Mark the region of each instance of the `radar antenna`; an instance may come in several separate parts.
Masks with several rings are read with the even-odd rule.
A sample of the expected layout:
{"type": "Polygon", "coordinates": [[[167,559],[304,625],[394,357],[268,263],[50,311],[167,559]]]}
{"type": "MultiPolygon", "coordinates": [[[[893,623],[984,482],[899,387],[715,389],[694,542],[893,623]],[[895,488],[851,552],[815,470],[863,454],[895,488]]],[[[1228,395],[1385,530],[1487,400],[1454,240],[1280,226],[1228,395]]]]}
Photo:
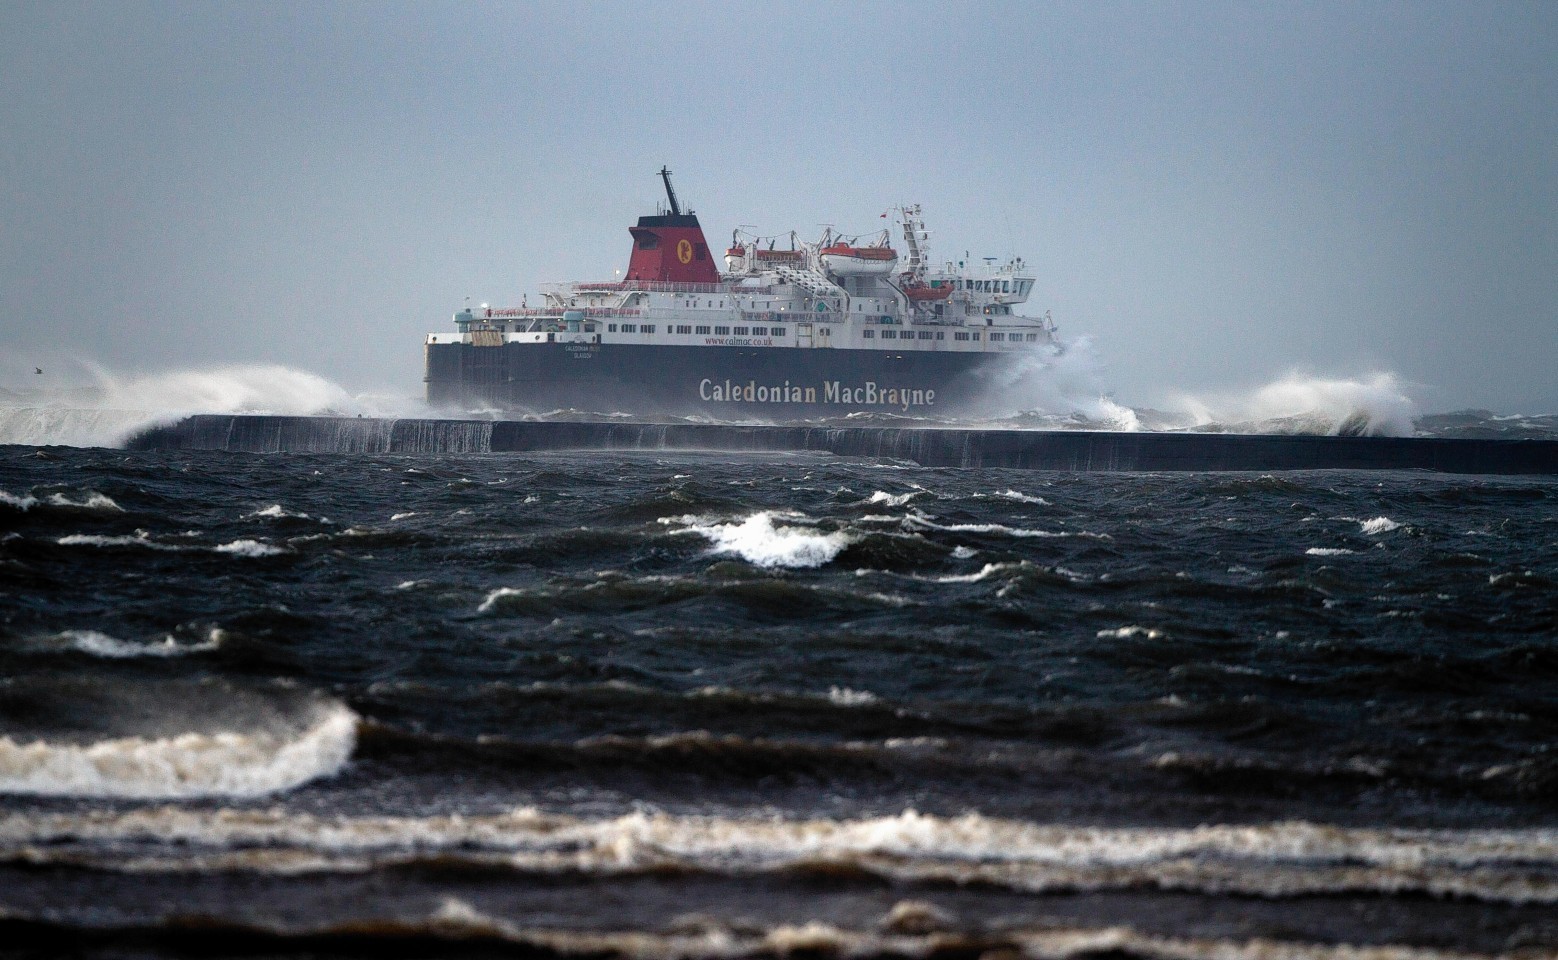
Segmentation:
{"type": "Polygon", "coordinates": [[[682,214],[670,179],[671,170],[663,166],[660,175],[664,182],[670,207],[670,211],[673,216],[678,216],[682,214]]]}

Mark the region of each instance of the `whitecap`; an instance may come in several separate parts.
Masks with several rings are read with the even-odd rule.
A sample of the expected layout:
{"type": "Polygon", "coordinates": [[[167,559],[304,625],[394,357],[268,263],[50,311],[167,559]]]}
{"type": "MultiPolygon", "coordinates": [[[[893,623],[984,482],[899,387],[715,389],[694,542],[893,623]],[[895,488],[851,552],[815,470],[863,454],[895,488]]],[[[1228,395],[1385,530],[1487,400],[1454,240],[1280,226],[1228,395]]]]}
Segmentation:
{"type": "Polygon", "coordinates": [[[1360,521],[1361,530],[1363,534],[1372,536],[1400,529],[1402,524],[1384,516],[1380,516],[1369,520],[1360,521]]]}
{"type": "Polygon", "coordinates": [[[126,641],[96,630],[66,630],[44,641],[45,646],[67,648],[100,657],[115,659],[143,657],[171,657],[215,650],[225,635],[220,629],[213,629],[205,642],[181,643],[171,635],[165,635],[160,641],[147,643],[126,641]]]}
{"type": "Polygon", "coordinates": [[[1012,527],[996,523],[978,524],[938,524],[923,516],[913,515],[903,518],[905,526],[949,532],[995,534],[1023,538],[1052,538],[1085,537],[1096,539],[1111,539],[1110,535],[1092,533],[1087,531],[1067,532],[1055,532],[1037,529],[1012,527]]]}
{"type": "Polygon", "coordinates": [[[877,703],[881,700],[877,695],[868,691],[858,691],[845,687],[831,686],[827,694],[827,699],[835,705],[851,707],[868,705],[877,703]]]}
{"type": "Polygon", "coordinates": [[[1141,637],[1152,640],[1163,638],[1165,634],[1162,631],[1133,624],[1117,628],[1100,630],[1095,634],[1098,639],[1129,639],[1135,637],[1141,637]]]}
{"type": "Polygon", "coordinates": [[[1310,547],[1305,551],[1307,555],[1318,556],[1340,556],[1353,554],[1355,551],[1345,548],[1310,547]]]}
{"type": "Polygon", "coordinates": [[[307,513],[289,511],[279,504],[273,504],[244,515],[240,519],[252,519],[256,518],[273,519],[291,518],[296,519],[311,519],[307,513]]]}
{"type": "Polygon", "coordinates": [[[355,746],[358,717],[344,705],[332,704],[319,710],[306,727],[195,732],[155,738],[130,736],[85,743],[17,740],[0,736],[0,793],[52,796],[80,796],[148,799],[211,796],[259,796],[289,790],[315,779],[333,774],[343,768],[355,746]]]}
{"type": "Polygon", "coordinates": [[[505,597],[525,595],[527,591],[516,588],[501,587],[490,592],[478,608],[479,613],[490,613],[505,597]]]}
{"type": "Polygon", "coordinates": [[[152,541],[143,529],[134,535],[120,535],[114,536],[75,534],[58,538],[56,543],[66,546],[95,546],[100,547],[123,546],[135,546],[164,551],[177,551],[185,548],[152,541]]]}
{"type": "Polygon", "coordinates": [[[95,491],[87,490],[85,499],[80,501],[71,500],[63,494],[59,493],[52,494],[48,500],[51,505],[81,509],[101,510],[115,512],[123,512],[122,508],[111,498],[95,491]]]}
{"type": "Polygon", "coordinates": [[[931,582],[947,584],[972,583],[979,582],[999,573],[1022,568],[1022,563],[987,563],[979,571],[968,574],[958,574],[946,575],[930,578],[931,582]]]}
{"type": "Polygon", "coordinates": [[[416,512],[402,512],[393,514],[390,518],[391,522],[410,518],[416,516],[416,512]]]}
{"type": "Polygon", "coordinates": [[[901,506],[909,502],[912,498],[921,495],[924,491],[913,491],[896,495],[887,493],[883,491],[875,491],[865,502],[871,504],[883,504],[889,506],[901,506]]]}
{"type": "MultiPolygon", "coordinates": [[[[1181,828],[1046,825],[967,814],[945,818],[913,812],[857,819],[738,818],[637,812],[613,818],[589,819],[522,808],[501,814],[425,816],[324,816],[280,809],[206,809],[172,806],[121,811],[0,812],[0,847],[27,850],[37,863],[54,856],[79,866],[82,861],[119,865],[125,842],[159,841],[136,865],[147,870],[266,868],[285,871],[359,869],[405,861],[408,856],[449,856],[536,872],[613,874],[664,869],[710,869],[745,875],[781,873],[801,864],[844,863],[901,884],[983,884],[1031,893],[1156,888],[1228,895],[1283,897],[1345,892],[1463,897],[1512,903],[1558,903],[1558,832],[1550,828],[1439,830],[1354,827],[1297,822],[1181,828]]],[[[889,743],[891,749],[939,749],[936,740],[889,743]]],[[[680,734],[663,745],[684,745],[696,738],[680,734]]]]}
{"type": "Polygon", "coordinates": [[[215,552],[224,553],[247,557],[256,557],[273,556],[285,552],[283,548],[251,539],[240,539],[212,548],[215,552]]]}
{"type": "MultiPolygon", "coordinates": [[[[842,531],[825,533],[774,524],[774,513],[764,511],[753,515],[739,523],[690,526],[686,532],[702,535],[713,544],[712,552],[716,554],[734,554],[759,567],[772,568],[816,568],[830,562],[852,542],[853,537],[842,531]]],[[[793,520],[805,518],[786,517],[793,520]]]]}
{"type": "Polygon", "coordinates": [[[31,495],[19,496],[0,490],[0,505],[9,506],[25,512],[38,503],[37,499],[31,495]]]}
{"type": "Polygon", "coordinates": [[[1005,499],[1028,504],[1046,506],[1050,505],[1048,501],[1042,497],[1027,494],[1011,489],[991,495],[997,498],[1005,499]]]}

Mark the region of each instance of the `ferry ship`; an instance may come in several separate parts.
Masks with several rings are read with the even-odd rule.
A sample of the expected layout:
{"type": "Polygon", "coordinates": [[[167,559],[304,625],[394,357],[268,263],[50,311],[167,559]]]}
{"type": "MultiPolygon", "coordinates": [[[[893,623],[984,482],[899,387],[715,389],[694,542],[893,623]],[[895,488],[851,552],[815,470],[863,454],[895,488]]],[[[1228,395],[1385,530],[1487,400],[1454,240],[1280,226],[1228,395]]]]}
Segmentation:
{"type": "Polygon", "coordinates": [[[453,315],[455,331],[429,334],[426,341],[426,398],[435,407],[538,413],[567,409],[605,413],[692,415],[727,420],[795,420],[873,412],[910,416],[962,415],[989,409],[1023,357],[1048,356],[1058,347],[1053,320],[1013,313],[1029,296],[1036,280],[1022,259],[930,263],[926,230],[917,204],[894,209],[891,226],[870,237],[846,237],[829,229],[815,242],[735,232],[719,266],[693,210],[683,210],[665,168],[661,170],[667,205],[630,228],[632,251],[625,279],[609,282],[577,282],[544,287],[541,307],[468,307],[453,315]]]}

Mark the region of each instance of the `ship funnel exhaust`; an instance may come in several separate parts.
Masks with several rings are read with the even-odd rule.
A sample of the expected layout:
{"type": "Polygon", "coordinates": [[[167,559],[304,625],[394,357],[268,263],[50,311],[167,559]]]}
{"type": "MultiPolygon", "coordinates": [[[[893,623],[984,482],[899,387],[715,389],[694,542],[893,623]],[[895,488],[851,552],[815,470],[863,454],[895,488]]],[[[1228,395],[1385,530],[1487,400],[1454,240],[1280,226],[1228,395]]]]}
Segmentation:
{"type": "Polygon", "coordinates": [[[629,229],[634,241],[626,280],[633,281],[718,284],[719,275],[697,217],[692,211],[682,212],[670,180],[670,171],[663,167],[659,174],[664,182],[670,207],[670,213],[640,217],[636,226],[629,229]]]}

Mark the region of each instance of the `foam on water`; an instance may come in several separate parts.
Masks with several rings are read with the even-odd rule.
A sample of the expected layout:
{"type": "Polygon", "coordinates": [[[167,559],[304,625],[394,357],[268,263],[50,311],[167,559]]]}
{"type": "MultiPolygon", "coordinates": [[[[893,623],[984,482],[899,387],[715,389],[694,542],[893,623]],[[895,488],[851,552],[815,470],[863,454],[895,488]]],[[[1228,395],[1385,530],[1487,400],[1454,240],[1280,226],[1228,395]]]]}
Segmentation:
{"type": "MultiPolygon", "coordinates": [[[[759,567],[772,568],[817,568],[829,563],[854,539],[844,531],[821,533],[814,530],[775,524],[775,513],[763,510],[738,523],[695,524],[686,528],[686,532],[702,535],[712,543],[712,554],[734,554],[759,567]]],[[[792,520],[801,519],[788,515],[781,515],[792,520]]]]}
{"type": "Polygon", "coordinates": [[[83,546],[106,547],[132,546],[165,551],[177,551],[185,548],[174,545],[164,544],[151,540],[148,532],[143,530],[133,535],[107,535],[75,534],[59,537],[56,542],[63,546],[83,546]]]}
{"type": "Polygon", "coordinates": [[[845,687],[833,686],[828,691],[827,698],[833,705],[852,707],[874,704],[880,702],[880,698],[871,692],[856,690],[845,687]]]}
{"type": "Polygon", "coordinates": [[[339,771],[349,759],[356,742],[357,716],[343,705],[330,702],[293,722],[279,717],[273,725],[234,730],[199,731],[160,737],[126,736],[84,743],[0,737],[0,793],[145,799],[214,796],[249,797],[285,791],[339,771]]]}
{"type": "Polygon", "coordinates": [[[274,556],[286,552],[283,548],[251,539],[240,539],[211,548],[217,552],[246,557],[257,557],[274,556]]]}
{"type": "MultiPolygon", "coordinates": [[[[490,591],[478,608],[478,612],[483,614],[490,613],[497,609],[504,599],[508,597],[520,597],[527,596],[530,592],[522,589],[503,587],[490,591]]],[[[401,588],[405,589],[414,586],[414,582],[401,583],[401,588]]]]}
{"type": "Polygon", "coordinates": [[[1100,630],[1096,632],[1096,637],[1100,639],[1129,639],[1137,637],[1152,640],[1161,639],[1164,635],[1161,631],[1133,624],[1117,628],[1100,630]]]}
{"type": "Polygon", "coordinates": [[[1069,960],[1088,960],[1099,957],[1134,957],[1168,960],[1488,960],[1494,955],[1401,945],[1359,946],[1342,943],[1313,943],[1263,937],[1215,936],[1167,936],[1122,925],[1068,926],[1055,923],[980,931],[958,930],[950,915],[921,900],[900,900],[864,927],[847,927],[817,920],[763,924],[747,918],[735,923],[700,914],[681,916],[669,930],[632,930],[523,923],[480,909],[461,897],[448,896],[423,917],[386,925],[370,917],[339,922],[252,921],[229,925],[203,919],[200,929],[213,938],[228,933],[248,951],[258,934],[281,938],[342,938],[347,944],[377,934],[386,936],[385,951],[403,950],[398,938],[418,934],[446,942],[445,953],[467,952],[469,943],[503,943],[523,954],[581,957],[615,957],[624,960],[741,960],[759,957],[823,956],[840,958],[977,956],[1069,960]]]}
{"type": "Polygon", "coordinates": [[[279,504],[273,504],[261,509],[242,515],[241,519],[310,519],[309,514],[289,511],[279,504]]]}
{"type": "MultiPolygon", "coordinates": [[[[173,552],[201,550],[241,557],[257,558],[277,555],[287,552],[284,548],[253,539],[241,538],[227,543],[206,547],[164,543],[151,539],[149,531],[139,530],[133,535],[72,534],[57,538],[55,542],[62,546],[86,546],[103,548],[120,547],[137,547],[156,551],[173,552]]],[[[197,532],[185,536],[198,536],[197,532]]]]}
{"type": "Polygon", "coordinates": [[[19,496],[0,489],[0,505],[7,506],[24,512],[37,505],[39,501],[31,495],[25,495],[19,496]]]}
{"type": "Polygon", "coordinates": [[[980,582],[997,575],[1008,572],[1022,570],[1026,565],[1021,562],[986,563],[979,571],[968,574],[951,574],[928,578],[932,582],[946,584],[964,584],[980,582]]]}
{"type": "Polygon", "coordinates": [[[9,506],[25,512],[41,504],[71,509],[113,512],[124,512],[118,503],[108,496],[87,488],[80,493],[81,499],[73,499],[64,493],[56,492],[41,500],[30,494],[18,496],[0,490],[0,505],[9,506]]]}
{"type": "Polygon", "coordinates": [[[913,514],[904,518],[903,523],[908,529],[929,529],[950,532],[996,534],[1020,538],[1047,538],[1090,537],[1098,539],[1110,539],[1107,534],[1096,534],[1084,531],[1072,532],[1056,532],[1027,528],[1018,528],[996,523],[978,524],[939,524],[923,515],[913,514]]]}
{"type": "Polygon", "coordinates": [[[122,811],[51,812],[21,811],[0,815],[0,854],[29,849],[33,862],[88,862],[110,869],[160,871],[250,869],[279,872],[365,870],[428,858],[453,859],[532,872],[581,872],[606,875],[670,869],[758,875],[825,863],[848,866],[898,882],[985,884],[1029,892],[1127,889],[1138,887],[1275,897],[1354,892],[1470,897],[1514,903],[1558,903],[1558,831],[1548,828],[1497,830],[1422,830],[1342,827],[1301,822],[1168,828],[1047,825],[980,816],[937,817],[914,812],[852,820],[718,817],[639,812],[608,819],[588,819],[521,808],[504,814],[469,816],[323,816],[272,809],[218,809],[173,806],[122,811]],[[123,860],[124,844],[141,844],[139,859],[123,860]]]}
{"type": "Polygon", "coordinates": [[[1401,528],[1401,524],[1387,517],[1382,516],[1367,520],[1360,521],[1361,533],[1372,536],[1393,531],[1401,528]]]}
{"type": "Polygon", "coordinates": [[[212,629],[206,641],[195,643],[181,643],[170,634],[155,642],[138,642],[126,641],[96,630],[68,630],[39,641],[38,645],[46,649],[69,649],[95,656],[113,659],[144,657],[172,657],[215,650],[219,647],[224,635],[220,629],[212,629]]]}
{"type": "Polygon", "coordinates": [[[51,505],[90,510],[99,510],[113,512],[123,512],[122,508],[111,498],[95,491],[87,490],[83,499],[79,501],[73,500],[61,493],[56,493],[49,496],[48,501],[51,505]]]}

